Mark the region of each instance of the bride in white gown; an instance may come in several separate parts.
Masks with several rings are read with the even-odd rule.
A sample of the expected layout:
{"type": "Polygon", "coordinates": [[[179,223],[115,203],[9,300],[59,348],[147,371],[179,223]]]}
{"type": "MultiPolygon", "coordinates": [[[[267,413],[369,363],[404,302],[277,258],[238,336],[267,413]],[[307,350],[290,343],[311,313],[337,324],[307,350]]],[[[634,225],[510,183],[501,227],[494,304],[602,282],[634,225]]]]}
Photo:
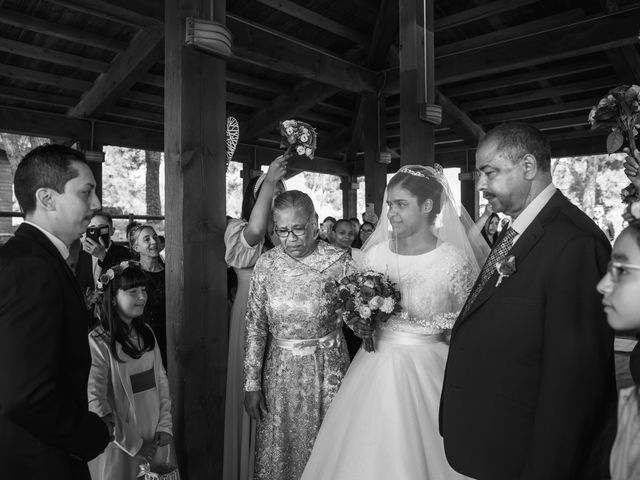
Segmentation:
{"type": "MultiPolygon", "coordinates": [[[[487,253],[485,246],[472,247],[441,170],[420,166],[402,167],[390,181],[385,194],[385,204],[378,227],[364,247],[364,268],[384,273],[397,284],[402,296],[402,312],[378,327],[374,337],[375,352],[359,351],[325,417],[301,480],[445,480],[466,478],[452,470],[446,459],[438,425],[438,411],[448,346],[445,342],[447,330],[451,328],[480,270],[479,264],[487,253]]],[[[469,227],[473,224],[463,210],[469,227]]]]}

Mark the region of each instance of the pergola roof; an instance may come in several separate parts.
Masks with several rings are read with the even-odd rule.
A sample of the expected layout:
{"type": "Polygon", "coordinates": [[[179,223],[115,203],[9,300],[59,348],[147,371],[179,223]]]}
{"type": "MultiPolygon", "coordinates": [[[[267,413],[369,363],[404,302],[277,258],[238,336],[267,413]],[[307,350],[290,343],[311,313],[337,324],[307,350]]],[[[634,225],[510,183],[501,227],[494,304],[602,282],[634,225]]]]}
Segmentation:
{"type": "MultiPolygon", "coordinates": [[[[608,89],[620,83],[640,82],[640,58],[637,45],[640,22],[640,3],[636,0],[448,0],[435,2],[435,75],[438,103],[443,106],[443,123],[436,131],[436,155],[442,164],[457,164],[475,144],[478,133],[506,120],[527,120],[549,134],[556,155],[602,153],[604,138],[588,131],[587,111],[608,89]]],[[[304,167],[330,173],[361,173],[362,167],[355,154],[362,149],[361,93],[385,95],[387,145],[394,157],[401,155],[399,137],[398,1],[390,0],[227,0],[227,28],[233,33],[233,56],[227,60],[227,113],[236,117],[241,125],[240,161],[250,155],[272,157],[279,144],[277,120],[295,117],[317,126],[319,134],[318,157],[329,160],[310,162],[304,167]]],[[[0,7],[0,130],[90,141],[92,130],[95,143],[163,150],[164,54],[163,2],[156,0],[4,0],[0,7]]]]}

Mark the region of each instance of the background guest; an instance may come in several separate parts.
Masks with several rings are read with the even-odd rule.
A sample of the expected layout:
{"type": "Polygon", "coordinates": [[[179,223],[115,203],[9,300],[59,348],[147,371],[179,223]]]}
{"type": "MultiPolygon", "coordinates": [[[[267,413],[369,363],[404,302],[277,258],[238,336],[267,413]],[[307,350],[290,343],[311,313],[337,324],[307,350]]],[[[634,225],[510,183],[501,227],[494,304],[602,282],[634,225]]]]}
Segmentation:
{"type": "Polygon", "coordinates": [[[113,426],[104,422],[87,408],[87,381],[91,363],[87,338],[88,313],[75,278],[66,262],[69,246],[83,234],[93,213],[101,207],[95,192],[96,182],[83,154],[76,150],[60,145],[44,145],[29,152],[18,165],[14,179],[14,192],[26,219],[0,251],[0,477],[10,479],[84,480],[88,477],[87,461],[98,455],[107,445],[113,426]]]}
{"type": "Polygon", "coordinates": [[[481,230],[481,234],[484,239],[491,248],[495,245],[499,235],[498,228],[500,220],[499,216],[495,213],[490,213],[481,230]]]}
{"type": "Polygon", "coordinates": [[[254,265],[262,253],[273,248],[274,242],[279,243],[278,238],[272,239],[273,224],[272,209],[274,198],[286,190],[282,179],[286,173],[287,158],[281,155],[272,162],[267,173],[253,179],[248,184],[244,194],[241,219],[229,219],[224,237],[226,249],[225,260],[235,273],[237,280],[236,295],[231,309],[226,392],[223,471],[223,478],[230,480],[253,480],[255,437],[255,424],[244,410],[243,405],[244,394],[243,377],[245,333],[245,318],[249,289],[249,285],[254,265]]]}
{"type": "Polygon", "coordinates": [[[319,234],[319,238],[328,242],[329,243],[333,243],[333,233],[334,227],[336,223],[336,219],[334,217],[328,216],[323,221],[320,226],[319,234]]]}
{"type": "Polygon", "coordinates": [[[120,266],[113,267],[114,278],[105,285],[100,312],[100,324],[90,332],[89,337],[92,359],[88,388],[89,406],[90,410],[100,416],[115,422],[115,437],[103,453],[89,464],[92,480],[135,480],[140,472],[140,466],[145,463],[155,464],[167,463],[169,444],[172,438],[171,402],[167,377],[153,332],[147,323],[146,302],[146,277],[136,262],[130,261],[125,269],[120,266]]]}
{"type": "Polygon", "coordinates": [[[361,244],[362,247],[366,241],[371,235],[373,232],[375,228],[374,224],[373,224],[369,222],[363,222],[362,226],[360,227],[359,236],[358,234],[361,244]]]}
{"type": "Polygon", "coordinates": [[[598,225],[605,234],[610,241],[613,242],[615,238],[615,229],[612,222],[606,217],[604,207],[601,205],[596,205],[593,210],[593,218],[594,222],[598,225]]]}
{"type": "Polygon", "coordinates": [[[351,246],[357,248],[361,246],[359,238],[360,222],[357,217],[352,217],[348,220],[352,223],[354,234],[354,238],[353,242],[351,246]]]}
{"type": "Polygon", "coordinates": [[[274,230],[281,240],[281,245],[262,255],[256,264],[251,282],[247,315],[245,361],[245,405],[249,414],[257,422],[255,480],[299,480],[325,413],[339,386],[348,366],[349,358],[331,294],[325,291],[326,284],[354,270],[353,261],[344,250],[317,240],[318,232],[317,216],[311,199],[300,191],[290,191],[277,196],[274,206],[274,230]]]}
{"type": "Polygon", "coordinates": [[[112,217],[108,213],[102,212],[96,212],[92,218],[88,227],[108,229],[108,234],[96,240],[86,236],[86,232],[81,238],[82,246],[82,251],[80,251],[76,268],[76,277],[83,293],[86,294],[88,289],[95,290],[95,283],[101,275],[102,271],[125,260],[131,259],[132,255],[129,249],[114,242],[111,239],[115,231],[112,217]]]}
{"type": "Polygon", "coordinates": [[[147,306],[150,315],[149,322],[155,334],[165,368],[167,367],[166,319],[165,286],[165,266],[159,254],[157,233],[151,225],[140,224],[130,229],[130,247],[134,257],[138,259],[147,280],[146,291],[148,297],[147,306]]]}

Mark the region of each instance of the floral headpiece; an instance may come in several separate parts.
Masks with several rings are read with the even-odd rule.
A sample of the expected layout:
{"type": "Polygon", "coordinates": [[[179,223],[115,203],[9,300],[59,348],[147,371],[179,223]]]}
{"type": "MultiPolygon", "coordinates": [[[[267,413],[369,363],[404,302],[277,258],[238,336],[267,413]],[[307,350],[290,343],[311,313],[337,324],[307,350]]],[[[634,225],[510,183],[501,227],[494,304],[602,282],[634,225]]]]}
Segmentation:
{"type": "Polygon", "coordinates": [[[136,267],[140,268],[140,262],[133,260],[125,260],[119,264],[110,268],[100,275],[99,279],[96,282],[96,290],[100,291],[104,291],[104,288],[114,279],[116,275],[120,275],[128,268],[132,267],[136,267]]]}
{"type": "Polygon", "coordinates": [[[419,171],[413,170],[411,166],[404,166],[399,169],[397,173],[403,173],[424,178],[427,179],[432,178],[436,179],[441,182],[444,176],[444,172],[443,168],[439,163],[435,163],[433,167],[429,166],[421,166],[428,174],[428,175],[419,171]]]}

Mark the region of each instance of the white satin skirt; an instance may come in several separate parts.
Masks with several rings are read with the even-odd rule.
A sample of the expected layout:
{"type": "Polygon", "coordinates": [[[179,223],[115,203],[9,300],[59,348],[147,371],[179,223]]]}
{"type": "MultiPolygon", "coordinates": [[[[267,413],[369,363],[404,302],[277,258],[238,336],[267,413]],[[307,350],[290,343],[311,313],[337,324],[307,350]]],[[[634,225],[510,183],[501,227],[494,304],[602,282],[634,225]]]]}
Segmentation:
{"type": "Polygon", "coordinates": [[[445,457],[443,443],[438,427],[438,412],[448,346],[435,335],[406,334],[402,332],[380,331],[375,340],[375,352],[369,353],[361,349],[354,359],[325,417],[301,480],[450,480],[467,478],[453,471],[445,457]]]}

